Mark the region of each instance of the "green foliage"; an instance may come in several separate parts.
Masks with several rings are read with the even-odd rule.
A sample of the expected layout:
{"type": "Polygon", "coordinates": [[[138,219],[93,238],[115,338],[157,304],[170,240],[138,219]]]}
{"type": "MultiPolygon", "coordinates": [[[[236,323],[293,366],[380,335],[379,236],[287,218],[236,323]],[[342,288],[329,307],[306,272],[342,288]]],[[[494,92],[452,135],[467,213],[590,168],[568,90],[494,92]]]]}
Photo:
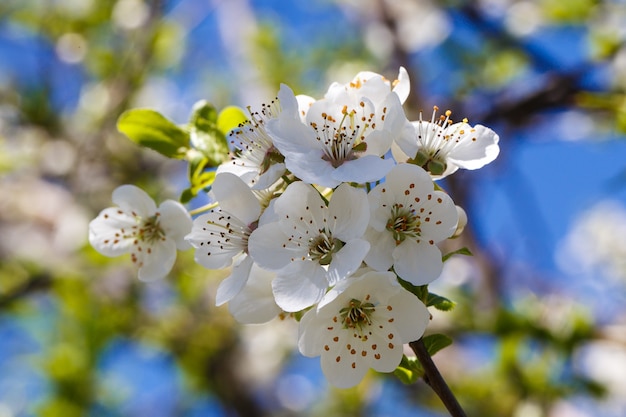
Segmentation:
{"type": "Polygon", "coordinates": [[[188,126],[191,142],[194,148],[187,151],[189,187],[183,191],[180,198],[181,202],[185,203],[189,201],[201,191],[208,189],[215,179],[215,173],[214,168],[228,159],[229,151],[226,135],[229,131],[247,120],[243,111],[237,107],[231,106],[224,108],[219,114],[213,105],[205,101],[200,101],[194,106],[188,126]]]}
{"type": "Polygon", "coordinates": [[[228,106],[223,109],[220,112],[217,119],[217,127],[225,136],[233,129],[245,123],[248,119],[244,111],[240,108],[236,106],[228,106]]]}
{"type": "Polygon", "coordinates": [[[210,166],[210,161],[204,154],[193,149],[188,152],[189,163],[188,166],[188,177],[190,184],[190,186],[182,192],[180,199],[182,203],[187,203],[201,191],[210,187],[214,180],[216,174],[214,170],[207,170],[210,166]]]}
{"type": "Polygon", "coordinates": [[[427,299],[426,306],[432,306],[437,309],[441,311],[449,311],[453,309],[456,303],[452,301],[445,297],[429,292],[427,299]]]}
{"type": "Polygon", "coordinates": [[[403,280],[398,277],[399,283],[408,291],[415,295],[419,299],[427,306],[430,307],[431,306],[439,310],[444,311],[448,311],[452,309],[455,305],[455,303],[447,298],[430,292],[428,290],[428,285],[416,286],[407,281],[403,280]]]}
{"type": "Polygon", "coordinates": [[[188,150],[190,137],[188,133],[156,111],[148,109],[134,109],[124,112],[119,118],[117,124],[118,130],[138,145],[152,149],[167,157],[172,158],[181,159],[185,157],[188,150]]]}
{"type": "Polygon", "coordinates": [[[196,150],[202,153],[207,160],[205,165],[211,167],[216,167],[227,159],[228,153],[228,146],[225,135],[218,127],[218,114],[216,108],[211,104],[203,100],[194,105],[188,126],[190,134],[191,142],[196,150]]]}
{"type": "Polygon", "coordinates": [[[422,339],[425,346],[430,356],[434,356],[437,352],[448,346],[452,344],[453,342],[451,338],[445,335],[441,334],[433,334],[422,337],[422,339]]]}
{"type": "Polygon", "coordinates": [[[428,285],[417,286],[413,285],[413,284],[398,277],[398,280],[402,287],[413,294],[419,299],[426,304],[428,299],[428,285]]]}
{"type": "Polygon", "coordinates": [[[424,375],[424,370],[419,361],[415,356],[410,358],[405,355],[403,355],[401,362],[398,367],[394,371],[394,375],[399,378],[401,382],[408,385],[416,382],[420,378],[424,375]]]}
{"type": "Polygon", "coordinates": [[[446,254],[442,257],[443,262],[447,261],[448,259],[454,255],[458,255],[473,256],[471,252],[467,247],[463,247],[463,248],[456,250],[446,254]]]}
{"type": "MultiPolygon", "coordinates": [[[[394,371],[394,375],[400,379],[404,384],[413,384],[425,374],[424,370],[417,357],[408,357],[404,354],[398,367],[394,371]]],[[[442,334],[433,334],[422,337],[422,340],[429,355],[432,356],[444,348],[452,344],[452,339],[442,334]]]]}

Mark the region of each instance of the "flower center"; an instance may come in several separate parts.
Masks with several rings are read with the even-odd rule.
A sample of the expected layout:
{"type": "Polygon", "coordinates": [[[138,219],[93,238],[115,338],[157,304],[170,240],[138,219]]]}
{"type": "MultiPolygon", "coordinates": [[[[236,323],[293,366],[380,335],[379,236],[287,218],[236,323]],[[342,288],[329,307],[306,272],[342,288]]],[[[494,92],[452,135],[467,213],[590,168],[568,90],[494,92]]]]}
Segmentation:
{"type": "MultiPolygon", "coordinates": [[[[447,168],[447,164],[446,160],[448,155],[464,137],[466,132],[462,129],[449,129],[453,122],[451,118],[452,112],[448,109],[444,115],[437,116],[438,107],[434,106],[430,123],[423,121],[421,113],[419,122],[418,137],[419,149],[414,157],[409,161],[429,171],[432,175],[440,175],[444,173],[447,168]]],[[[463,123],[468,124],[467,119],[463,119],[463,123]]]]}
{"type": "Polygon", "coordinates": [[[333,254],[340,250],[344,243],[334,237],[328,232],[324,230],[316,237],[309,240],[309,255],[311,259],[318,262],[322,265],[326,265],[330,264],[333,254]]]}
{"type": "Polygon", "coordinates": [[[374,304],[370,302],[365,302],[355,299],[351,299],[347,307],[340,310],[340,315],[342,319],[342,324],[345,329],[355,329],[360,333],[362,333],[365,327],[371,325],[372,321],[371,316],[375,310],[374,304]]]}
{"type": "Polygon", "coordinates": [[[429,172],[434,175],[441,175],[447,168],[446,158],[442,156],[439,150],[433,152],[429,152],[423,149],[420,149],[412,160],[411,162],[421,167],[425,170],[429,172]]]}
{"type": "Polygon", "coordinates": [[[388,220],[386,225],[386,229],[391,232],[397,245],[404,241],[407,237],[416,238],[420,236],[421,232],[420,228],[421,222],[420,218],[413,209],[407,208],[400,204],[395,203],[391,209],[391,215],[388,220]]]}
{"type": "MultiPolygon", "coordinates": [[[[355,109],[349,111],[345,105],[342,110],[343,117],[337,126],[337,121],[333,116],[326,113],[321,113],[324,123],[321,127],[316,123],[311,123],[311,127],[317,132],[318,140],[324,144],[324,154],[321,158],[331,163],[334,168],[341,166],[345,162],[359,158],[359,153],[365,152],[367,148],[367,144],[364,140],[366,130],[374,125],[373,120],[375,115],[373,113],[366,116],[364,112],[359,118],[355,109]]],[[[361,107],[365,109],[365,103],[361,102],[361,107]]]]}
{"type": "Polygon", "coordinates": [[[158,213],[153,216],[146,219],[136,233],[136,236],[139,240],[144,241],[149,243],[153,243],[164,238],[165,234],[160,226],[159,221],[159,215],[158,213]]]}
{"type": "Polygon", "coordinates": [[[269,149],[265,152],[265,155],[260,166],[261,170],[260,169],[260,174],[267,172],[271,166],[271,165],[279,163],[284,163],[284,157],[277,148],[272,144],[269,149]]]}
{"type": "Polygon", "coordinates": [[[284,159],[278,150],[274,147],[273,142],[266,130],[267,121],[277,117],[281,110],[279,100],[274,100],[269,104],[263,104],[260,111],[252,111],[248,106],[248,111],[250,115],[249,120],[241,124],[230,132],[230,142],[234,149],[232,152],[233,164],[245,167],[258,167],[260,175],[265,174],[272,164],[284,162],[284,159]]]}

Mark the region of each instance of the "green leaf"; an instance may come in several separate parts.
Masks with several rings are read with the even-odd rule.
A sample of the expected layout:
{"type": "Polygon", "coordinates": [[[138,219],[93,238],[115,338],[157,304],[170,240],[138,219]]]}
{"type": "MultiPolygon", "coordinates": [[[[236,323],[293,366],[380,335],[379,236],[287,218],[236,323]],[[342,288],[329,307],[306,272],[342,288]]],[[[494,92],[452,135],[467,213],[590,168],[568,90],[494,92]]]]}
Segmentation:
{"type": "Polygon", "coordinates": [[[167,157],[172,158],[180,159],[184,158],[189,145],[189,134],[159,113],[153,110],[145,109],[134,109],[124,112],[119,118],[117,124],[118,130],[139,145],[152,149],[167,157]]]}
{"type": "Polygon", "coordinates": [[[216,167],[228,159],[229,150],[225,134],[220,131],[217,124],[218,118],[217,111],[214,106],[205,101],[200,101],[194,105],[189,124],[189,130],[191,142],[195,148],[207,158],[207,167],[216,167]]]}
{"type": "Polygon", "coordinates": [[[399,378],[402,383],[407,384],[413,384],[420,378],[424,375],[424,371],[422,367],[417,358],[409,358],[405,355],[403,355],[401,362],[398,366],[394,371],[394,375],[399,378]]]}
{"type": "Polygon", "coordinates": [[[463,248],[456,250],[452,252],[448,253],[442,257],[442,261],[444,262],[454,255],[459,255],[474,256],[471,252],[467,247],[463,247],[463,248]]]}
{"type": "Polygon", "coordinates": [[[244,111],[240,108],[236,106],[228,106],[221,110],[217,118],[217,126],[220,131],[225,135],[226,135],[233,129],[246,122],[248,119],[244,111]]]}
{"type": "Polygon", "coordinates": [[[416,286],[409,282],[402,279],[398,277],[399,282],[403,288],[417,296],[420,300],[426,303],[428,295],[428,285],[416,286]]]}
{"type": "Polygon", "coordinates": [[[456,303],[452,301],[447,298],[433,293],[429,293],[427,299],[426,306],[432,306],[437,309],[443,311],[449,311],[455,307],[456,303]]]}
{"type": "Polygon", "coordinates": [[[424,344],[430,356],[434,355],[439,351],[448,346],[452,344],[452,339],[442,334],[431,334],[422,338],[424,344]]]}

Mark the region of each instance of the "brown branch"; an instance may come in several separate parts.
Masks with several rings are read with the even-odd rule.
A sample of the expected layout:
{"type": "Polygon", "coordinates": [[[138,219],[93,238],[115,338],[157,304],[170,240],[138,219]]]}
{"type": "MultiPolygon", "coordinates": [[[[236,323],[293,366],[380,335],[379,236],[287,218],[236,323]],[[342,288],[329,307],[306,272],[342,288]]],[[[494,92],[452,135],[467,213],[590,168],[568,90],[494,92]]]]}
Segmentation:
{"type": "Polygon", "coordinates": [[[440,399],[452,417],[468,417],[462,408],[454,395],[443,378],[428,352],[423,340],[421,339],[408,343],[417,356],[425,372],[423,379],[433,390],[440,399]]]}

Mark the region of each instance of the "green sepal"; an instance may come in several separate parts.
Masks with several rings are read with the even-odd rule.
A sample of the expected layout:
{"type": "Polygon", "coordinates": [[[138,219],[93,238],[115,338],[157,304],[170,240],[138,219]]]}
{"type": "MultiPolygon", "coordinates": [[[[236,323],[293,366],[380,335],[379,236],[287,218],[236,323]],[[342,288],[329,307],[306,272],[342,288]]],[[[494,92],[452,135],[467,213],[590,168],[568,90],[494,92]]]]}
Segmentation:
{"type": "Polygon", "coordinates": [[[355,152],[365,152],[367,149],[367,144],[366,142],[362,142],[357,145],[353,146],[352,151],[355,152]]]}
{"type": "Polygon", "coordinates": [[[217,117],[217,127],[225,136],[233,129],[246,123],[248,119],[244,111],[240,108],[236,106],[228,106],[222,109],[217,117]]]}
{"type": "Polygon", "coordinates": [[[432,160],[427,163],[427,169],[431,174],[435,175],[439,175],[443,174],[447,167],[445,163],[440,161],[434,160],[432,160]]]}
{"type": "Polygon", "coordinates": [[[148,109],[132,109],[121,114],[117,122],[117,127],[119,131],[125,135],[131,140],[141,146],[149,148],[156,151],[169,158],[183,159],[189,146],[190,136],[188,133],[156,111],[148,109]]]}
{"type": "Polygon", "coordinates": [[[441,311],[449,311],[453,309],[456,304],[455,302],[447,298],[433,293],[428,293],[426,305],[428,306],[432,306],[437,309],[441,311]]]}
{"type": "Polygon", "coordinates": [[[422,150],[419,150],[411,161],[411,163],[413,163],[418,166],[423,167],[430,159],[430,155],[422,150]]]}
{"type": "Polygon", "coordinates": [[[454,251],[443,255],[442,260],[443,262],[447,261],[450,257],[454,255],[458,255],[473,256],[471,252],[466,246],[462,248],[454,251]]]}
{"type": "Polygon", "coordinates": [[[402,279],[399,276],[397,279],[403,288],[415,295],[423,302],[426,304],[428,299],[428,285],[416,286],[409,282],[402,279]]]}
{"type": "Polygon", "coordinates": [[[403,383],[408,385],[416,382],[420,378],[424,375],[424,371],[419,361],[415,358],[409,358],[404,354],[401,361],[398,367],[394,371],[394,375],[403,383]]]}
{"type": "Polygon", "coordinates": [[[229,150],[225,134],[218,128],[218,113],[214,106],[203,100],[198,102],[194,105],[188,126],[192,145],[207,158],[207,167],[216,167],[228,159],[229,150]]]}
{"type": "Polygon", "coordinates": [[[453,340],[449,337],[445,335],[441,334],[432,334],[421,338],[430,356],[434,356],[437,352],[452,344],[453,340]]]}

